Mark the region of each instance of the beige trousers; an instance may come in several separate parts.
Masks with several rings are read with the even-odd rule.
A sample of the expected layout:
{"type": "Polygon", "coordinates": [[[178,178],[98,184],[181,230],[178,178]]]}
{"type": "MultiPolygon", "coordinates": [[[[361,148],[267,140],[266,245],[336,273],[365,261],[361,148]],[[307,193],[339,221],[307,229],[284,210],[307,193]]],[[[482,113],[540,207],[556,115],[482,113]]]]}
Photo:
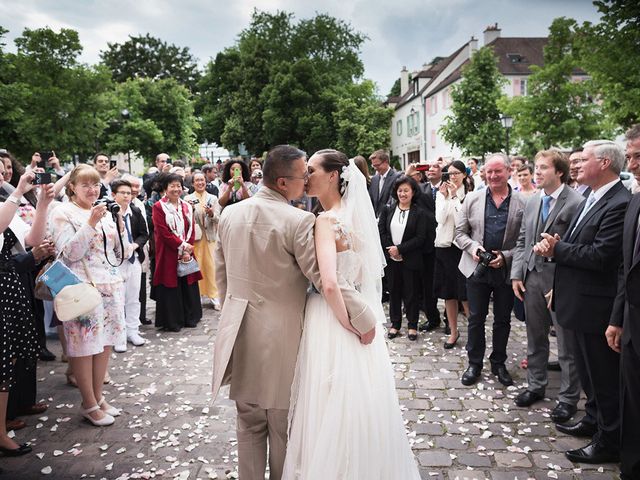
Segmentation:
{"type": "Polygon", "coordinates": [[[280,480],[282,475],[287,443],[288,410],[280,409],[262,409],[257,405],[240,402],[236,402],[237,410],[237,426],[238,446],[239,476],[240,480],[264,480],[267,460],[267,444],[269,449],[269,458],[270,480],[280,480]]]}

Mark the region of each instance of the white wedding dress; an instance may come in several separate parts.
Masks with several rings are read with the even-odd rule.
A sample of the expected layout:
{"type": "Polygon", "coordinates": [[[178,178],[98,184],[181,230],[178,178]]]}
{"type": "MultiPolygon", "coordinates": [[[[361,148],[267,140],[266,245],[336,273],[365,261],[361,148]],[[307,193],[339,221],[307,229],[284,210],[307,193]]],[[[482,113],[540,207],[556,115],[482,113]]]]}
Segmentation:
{"type": "MultiPolygon", "coordinates": [[[[304,329],[297,361],[289,415],[289,437],[283,476],[284,480],[419,480],[420,476],[408,440],[400,410],[391,363],[381,323],[377,325],[375,339],[369,346],[362,345],[356,335],[343,328],[322,296],[314,292],[307,300],[304,329]]],[[[352,250],[337,253],[337,270],[352,284],[356,284],[358,276],[362,273],[360,256],[352,250]]]]}

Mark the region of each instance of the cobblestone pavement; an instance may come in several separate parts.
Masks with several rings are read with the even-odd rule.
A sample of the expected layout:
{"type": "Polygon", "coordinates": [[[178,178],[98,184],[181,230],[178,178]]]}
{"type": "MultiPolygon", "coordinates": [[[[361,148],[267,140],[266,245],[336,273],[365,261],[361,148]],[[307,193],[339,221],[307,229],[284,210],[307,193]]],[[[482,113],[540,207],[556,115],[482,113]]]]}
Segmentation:
{"type": "MultiPolygon", "coordinates": [[[[80,395],[76,389],[64,383],[66,364],[57,361],[40,364],[38,372],[39,397],[51,404],[49,410],[41,416],[25,417],[28,427],[15,433],[19,442],[30,441],[34,453],[18,458],[3,458],[0,464],[7,479],[121,479],[136,478],[185,479],[237,478],[237,449],[235,437],[235,407],[226,397],[211,405],[210,387],[213,343],[218,315],[208,306],[203,321],[196,329],[186,329],[179,333],[159,333],[152,327],[142,327],[149,344],[139,348],[131,347],[123,354],[114,354],[110,369],[112,383],[104,388],[109,403],[124,410],[113,426],[101,428],[91,426],[79,418],[80,395]]],[[[424,479],[593,479],[617,479],[617,465],[574,465],[564,457],[563,451],[585,445],[585,440],[568,437],[556,431],[549,419],[559,384],[559,373],[551,372],[547,399],[531,409],[516,408],[512,400],[526,379],[525,371],[518,367],[526,352],[526,336],[523,324],[514,319],[509,346],[510,358],[508,366],[517,384],[507,389],[499,384],[486,365],[480,382],[474,388],[462,386],[459,379],[466,366],[466,355],[463,347],[466,336],[466,321],[462,321],[460,346],[448,351],[441,348],[445,337],[442,330],[421,335],[416,344],[400,336],[389,343],[396,374],[398,393],[411,442],[424,479]]],[[[58,341],[50,340],[48,345],[59,357],[60,347],[58,341]]],[[[148,318],[153,318],[152,301],[148,318]]]]}

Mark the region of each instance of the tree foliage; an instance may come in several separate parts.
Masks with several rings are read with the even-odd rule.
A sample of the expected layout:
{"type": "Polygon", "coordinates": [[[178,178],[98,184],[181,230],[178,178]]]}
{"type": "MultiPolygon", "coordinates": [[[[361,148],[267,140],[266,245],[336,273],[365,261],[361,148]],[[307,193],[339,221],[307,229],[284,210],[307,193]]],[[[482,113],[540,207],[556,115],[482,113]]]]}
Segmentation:
{"type": "Polygon", "coordinates": [[[583,43],[581,61],[581,66],[588,72],[600,93],[604,109],[614,123],[626,128],[640,121],[640,3],[623,0],[598,0],[593,2],[602,14],[600,21],[595,24],[587,22],[578,30],[583,43]]]}
{"type": "MultiPolygon", "coordinates": [[[[310,152],[336,144],[345,123],[343,99],[354,102],[356,106],[375,113],[371,118],[376,119],[384,118],[372,106],[384,111],[371,84],[359,81],[364,69],[359,56],[365,37],[345,22],[326,15],[321,15],[295,22],[292,14],[286,12],[268,13],[255,10],[253,14],[251,24],[240,33],[237,43],[219,54],[209,65],[200,83],[200,97],[198,109],[203,120],[202,137],[215,141],[234,151],[242,144],[253,154],[261,154],[273,145],[283,143],[293,143],[310,152]],[[342,124],[336,123],[339,111],[342,124]]],[[[377,131],[381,128],[388,130],[388,121],[383,125],[371,126],[377,131]]],[[[370,119],[364,125],[373,125],[370,119]]]]}
{"type": "Polygon", "coordinates": [[[532,74],[528,79],[527,95],[503,100],[501,106],[503,110],[514,118],[513,131],[514,140],[519,140],[521,144],[518,149],[521,154],[532,157],[537,151],[554,146],[558,147],[573,148],[580,146],[588,140],[606,135],[605,119],[600,107],[594,100],[594,85],[589,81],[577,81],[574,76],[578,71],[581,55],[580,42],[576,34],[577,23],[571,19],[559,18],[554,20],[550,28],[549,40],[544,50],[544,67],[531,66],[532,74]]]}
{"type": "Polygon", "coordinates": [[[112,72],[113,79],[117,82],[124,82],[129,79],[144,78],[155,80],[171,78],[193,91],[196,86],[200,76],[196,60],[187,47],[182,48],[146,34],[142,36],[129,36],[129,40],[121,44],[115,43],[108,43],[108,48],[100,53],[103,64],[112,72]]]}
{"type": "Polygon", "coordinates": [[[445,140],[461,149],[465,155],[483,156],[487,153],[503,150],[505,145],[504,138],[504,132],[499,119],[500,114],[498,103],[503,94],[501,89],[506,80],[500,73],[497,66],[497,59],[491,47],[484,47],[475,52],[469,63],[463,68],[461,81],[453,86],[451,94],[453,101],[452,114],[447,117],[440,131],[445,140]]]}

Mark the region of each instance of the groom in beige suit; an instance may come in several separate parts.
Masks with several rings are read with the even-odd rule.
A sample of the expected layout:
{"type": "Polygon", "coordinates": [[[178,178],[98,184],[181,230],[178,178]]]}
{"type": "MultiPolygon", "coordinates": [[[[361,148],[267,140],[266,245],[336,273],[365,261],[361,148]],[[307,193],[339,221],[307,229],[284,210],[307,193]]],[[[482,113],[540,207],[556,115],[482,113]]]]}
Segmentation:
{"type": "MultiPolygon", "coordinates": [[[[320,288],[320,279],[314,244],[314,215],[289,205],[289,201],[302,197],[307,180],[306,155],[293,146],[276,146],[268,153],[263,167],[264,185],[253,197],[225,208],[221,216],[215,255],[217,284],[222,305],[222,310],[214,349],[213,398],[217,396],[221,385],[230,383],[230,398],[236,401],[240,480],[264,480],[268,442],[270,478],[276,480],[281,478],[287,443],[287,417],[296,360],[302,332],[307,289],[310,280],[320,288]]],[[[361,334],[361,343],[371,343],[375,330],[375,317],[356,292],[340,281],[342,291],[352,324],[361,334]]]]}

